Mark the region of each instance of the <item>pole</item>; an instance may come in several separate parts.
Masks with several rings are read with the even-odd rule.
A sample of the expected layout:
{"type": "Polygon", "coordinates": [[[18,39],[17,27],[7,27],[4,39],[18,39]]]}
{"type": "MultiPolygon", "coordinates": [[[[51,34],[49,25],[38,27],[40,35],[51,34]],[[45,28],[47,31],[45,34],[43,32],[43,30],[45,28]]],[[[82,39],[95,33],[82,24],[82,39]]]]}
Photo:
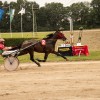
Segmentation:
{"type": "Polygon", "coordinates": [[[72,46],[74,42],[73,37],[73,21],[71,17],[69,18],[70,26],[70,40],[72,46]]]}
{"type": "MultiPolygon", "coordinates": [[[[21,30],[22,37],[23,39],[23,20],[22,15],[23,15],[21,11],[21,30]]],[[[20,4],[20,8],[22,11],[22,8],[20,4]]]]}
{"type": "Polygon", "coordinates": [[[9,4],[9,8],[10,20],[10,29],[11,39],[12,37],[12,30],[11,19],[11,11],[10,6],[9,4]]]}
{"type": "Polygon", "coordinates": [[[1,37],[1,30],[0,32],[0,39],[1,37]]]}
{"type": "Polygon", "coordinates": [[[22,22],[23,24],[22,13],[21,15],[21,27],[22,39],[23,37],[23,27],[22,22]]]}
{"type": "Polygon", "coordinates": [[[35,31],[34,32],[35,28],[34,21],[34,17],[35,13],[33,8],[33,4],[32,3],[32,7],[33,19],[33,36],[34,38],[34,33],[35,31]]]}
{"type": "Polygon", "coordinates": [[[72,34],[73,30],[73,21],[71,17],[70,19],[70,31],[72,34]]]}

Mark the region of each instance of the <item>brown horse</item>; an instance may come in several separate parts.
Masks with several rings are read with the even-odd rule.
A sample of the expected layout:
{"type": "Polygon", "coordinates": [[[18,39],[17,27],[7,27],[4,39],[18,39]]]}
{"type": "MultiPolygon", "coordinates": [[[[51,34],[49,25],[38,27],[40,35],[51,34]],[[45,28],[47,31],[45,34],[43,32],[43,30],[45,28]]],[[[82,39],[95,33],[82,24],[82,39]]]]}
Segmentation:
{"type": "Polygon", "coordinates": [[[53,34],[50,34],[46,36],[48,37],[41,39],[43,40],[38,41],[39,40],[28,40],[24,41],[21,45],[16,48],[17,49],[21,49],[18,51],[20,51],[18,55],[18,56],[23,55],[29,53],[30,57],[30,60],[34,62],[39,66],[40,66],[40,63],[38,62],[46,62],[47,59],[49,54],[51,53],[57,55],[58,55],[67,60],[65,56],[61,55],[59,52],[55,51],[55,45],[58,39],[62,39],[64,42],[66,39],[66,38],[63,33],[59,32],[61,31],[57,31],[53,34]],[[44,60],[36,59],[35,61],[34,56],[34,51],[37,52],[46,54],[44,56],[44,60]],[[43,41],[44,43],[45,44],[40,43],[43,41]]]}

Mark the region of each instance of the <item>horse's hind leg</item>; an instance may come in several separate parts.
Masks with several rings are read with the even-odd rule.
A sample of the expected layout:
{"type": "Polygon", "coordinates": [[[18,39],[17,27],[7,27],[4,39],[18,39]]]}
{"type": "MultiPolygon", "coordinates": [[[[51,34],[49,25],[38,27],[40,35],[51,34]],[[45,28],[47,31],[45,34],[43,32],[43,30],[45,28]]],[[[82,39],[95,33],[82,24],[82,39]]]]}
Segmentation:
{"type": "Polygon", "coordinates": [[[29,52],[30,56],[30,60],[34,62],[40,67],[41,66],[39,62],[35,61],[33,57],[33,55],[34,57],[33,52],[29,52]]]}

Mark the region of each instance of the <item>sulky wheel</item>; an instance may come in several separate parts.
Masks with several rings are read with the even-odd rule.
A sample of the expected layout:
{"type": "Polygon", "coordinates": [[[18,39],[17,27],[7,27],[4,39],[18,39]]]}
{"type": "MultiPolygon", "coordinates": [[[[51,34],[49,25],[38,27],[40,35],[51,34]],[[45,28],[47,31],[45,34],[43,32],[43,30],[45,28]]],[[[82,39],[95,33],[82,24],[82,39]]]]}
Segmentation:
{"type": "Polygon", "coordinates": [[[14,57],[10,56],[12,57],[9,57],[5,58],[4,62],[4,66],[6,70],[11,71],[13,71],[17,69],[19,64],[19,62],[18,58],[14,57]]]}

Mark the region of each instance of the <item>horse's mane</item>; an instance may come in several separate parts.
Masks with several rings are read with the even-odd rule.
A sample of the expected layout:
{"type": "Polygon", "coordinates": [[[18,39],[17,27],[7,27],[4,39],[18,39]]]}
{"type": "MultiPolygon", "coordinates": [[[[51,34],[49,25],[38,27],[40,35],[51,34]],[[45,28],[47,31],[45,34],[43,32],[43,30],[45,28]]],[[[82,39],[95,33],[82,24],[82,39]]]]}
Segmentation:
{"type": "Polygon", "coordinates": [[[52,33],[45,36],[47,37],[42,39],[51,39],[49,38],[53,37],[54,34],[52,33]]]}

